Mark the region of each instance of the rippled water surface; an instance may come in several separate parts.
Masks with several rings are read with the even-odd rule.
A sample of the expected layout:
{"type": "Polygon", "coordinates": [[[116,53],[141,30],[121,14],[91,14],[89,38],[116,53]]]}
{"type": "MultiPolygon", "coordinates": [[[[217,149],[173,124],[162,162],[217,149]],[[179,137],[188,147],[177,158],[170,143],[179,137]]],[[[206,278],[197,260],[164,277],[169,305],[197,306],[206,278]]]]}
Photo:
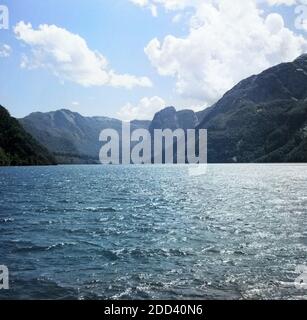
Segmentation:
{"type": "Polygon", "coordinates": [[[307,205],[307,166],[275,165],[211,165],[206,175],[190,177],[186,166],[73,166],[10,168],[0,168],[0,265],[7,265],[10,271],[10,291],[0,291],[0,298],[113,299],[293,299],[306,298],[306,291],[296,290],[293,280],[299,276],[295,272],[296,265],[307,264],[307,231],[306,227],[307,205]]]}

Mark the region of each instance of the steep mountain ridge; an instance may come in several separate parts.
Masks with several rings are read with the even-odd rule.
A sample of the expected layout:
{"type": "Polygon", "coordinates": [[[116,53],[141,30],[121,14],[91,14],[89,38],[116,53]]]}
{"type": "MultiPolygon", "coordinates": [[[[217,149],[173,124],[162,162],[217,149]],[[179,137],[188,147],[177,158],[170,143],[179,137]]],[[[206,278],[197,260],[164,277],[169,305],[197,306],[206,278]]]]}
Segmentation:
{"type": "Polygon", "coordinates": [[[305,132],[307,123],[307,55],[303,55],[291,63],[283,63],[242,81],[222,97],[210,110],[205,116],[197,128],[208,128],[208,154],[210,162],[294,162],[307,161],[305,132]]]}
{"type": "Polygon", "coordinates": [[[34,165],[49,165],[56,164],[54,157],[31,136],[26,132],[15,118],[11,117],[8,111],[0,105],[0,165],[5,166],[34,165]]]}

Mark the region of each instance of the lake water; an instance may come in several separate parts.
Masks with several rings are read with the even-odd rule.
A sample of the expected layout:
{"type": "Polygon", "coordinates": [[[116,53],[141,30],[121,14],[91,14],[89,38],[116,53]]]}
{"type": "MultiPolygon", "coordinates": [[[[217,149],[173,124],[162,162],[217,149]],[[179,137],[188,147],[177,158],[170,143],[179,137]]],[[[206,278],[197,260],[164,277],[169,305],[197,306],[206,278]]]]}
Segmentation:
{"type": "Polygon", "coordinates": [[[105,299],[295,299],[306,298],[306,291],[295,289],[294,280],[298,277],[295,266],[307,263],[307,231],[306,227],[307,205],[307,165],[210,165],[206,175],[189,177],[187,166],[162,166],[69,166],[14,168],[0,168],[0,265],[8,266],[10,273],[10,291],[0,290],[0,298],[105,299]]]}

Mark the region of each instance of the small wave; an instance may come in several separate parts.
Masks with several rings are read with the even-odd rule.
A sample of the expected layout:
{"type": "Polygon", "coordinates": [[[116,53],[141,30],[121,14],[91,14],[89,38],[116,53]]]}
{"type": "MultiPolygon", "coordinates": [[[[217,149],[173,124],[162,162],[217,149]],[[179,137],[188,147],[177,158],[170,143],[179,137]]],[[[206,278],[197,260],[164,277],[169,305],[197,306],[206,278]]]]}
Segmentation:
{"type": "Polygon", "coordinates": [[[19,242],[14,242],[16,243],[16,247],[13,251],[15,252],[22,253],[40,251],[48,251],[60,248],[62,248],[65,246],[72,246],[77,244],[75,243],[59,243],[48,246],[43,246],[34,244],[31,242],[17,241],[19,242]]]}
{"type": "Polygon", "coordinates": [[[214,247],[206,247],[208,248],[204,248],[202,251],[202,252],[206,252],[211,253],[218,254],[222,253],[220,252],[222,251],[214,247]]]}
{"type": "Polygon", "coordinates": [[[4,219],[0,219],[0,223],[8,223],[13,222],[16,220],[13,218],[2,218],[4,219]]]}
{"type": "Polygon", "coordinates": [[[131,298],[132,290],[132,288],[126,288],[128,289],[124,289],[126,290],[122,292],[114,295],[111,298],[111,300],[117,300],[131,298]]]}
{"type": "Polygon", "coordinates": [[[92,212],[116,212],[117,210],[111,207],[88,207],[84,209],[87,211],[92,212]]]}
{"type": "Polygon", "coordinates": [[[110,250],[104,249],[105,250],[100,250],[99,253],[103,255],[105,257],[112,261],[114,261],[118,259],[119,257],[114,250],[110,250]]]}
{"type": "Polygon", "coordinates": [[[118,257],[130,256],[136,259],[140,258],[155,257],[172,257],[170,256],[176,257],[192,255],[192,251],[190,250],[174,249],[164,249],[166,248],[158,249],[149,249],[135,248],[131,249],[121,248],[123,249],[112,250],[110,251],[118,257]]]}
{"type": "Polygon", "coordinates": [[[246,255],[246,253],[241,250],[235,250],[234,253],[236,255],[240,255],[238,256],[242,255],[246,255]]]}
{"type": "Polygon", "coordinates": [[[75,243],[67,243],[61,242],[63,243],[58,243],[50,246],[46,248],[47,251],[55,249],[64,247],[65,246],[74,246],[77,244],[75,243]]]}

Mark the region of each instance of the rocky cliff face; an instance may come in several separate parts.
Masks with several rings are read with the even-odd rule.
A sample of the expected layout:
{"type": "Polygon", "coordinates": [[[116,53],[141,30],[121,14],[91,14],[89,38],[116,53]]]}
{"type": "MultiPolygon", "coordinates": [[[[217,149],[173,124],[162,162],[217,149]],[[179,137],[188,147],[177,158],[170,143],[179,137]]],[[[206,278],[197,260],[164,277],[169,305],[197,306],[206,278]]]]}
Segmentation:
{"type": "Polygon", "coordinates": [[[193,111],[189,110],[176,111],[175,107],[167,107],[156,114],[150,125],[150,131],[157,129],[163,129],[167,128],[168,129],[175,130],[180,128],[185,130],[188,129],[194,129],[198,124],[198,117],[193,111]]]}

